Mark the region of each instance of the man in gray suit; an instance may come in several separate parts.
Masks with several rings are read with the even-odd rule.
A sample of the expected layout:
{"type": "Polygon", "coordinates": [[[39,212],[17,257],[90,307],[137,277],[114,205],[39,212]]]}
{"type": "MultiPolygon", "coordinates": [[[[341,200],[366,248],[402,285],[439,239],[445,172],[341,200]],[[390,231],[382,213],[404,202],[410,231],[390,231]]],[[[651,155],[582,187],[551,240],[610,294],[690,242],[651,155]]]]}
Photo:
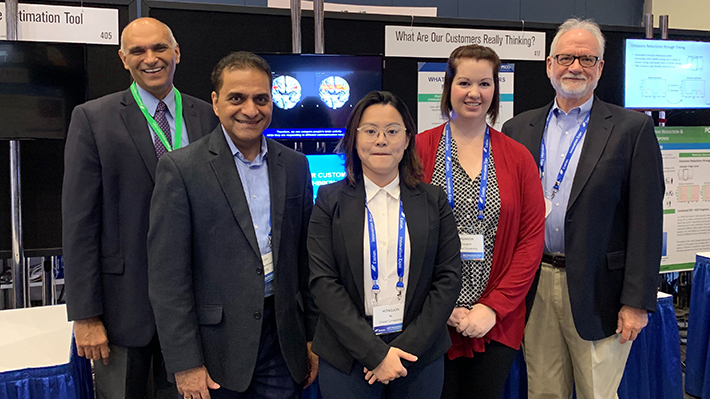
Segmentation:
{"type": "Polygon", "coordinates": [[[213,108],[221,123],[211,134],[187,148],[165,155],[158,164],[156,188],[151,203],[148,243],[149,257],[149,290],[168,372],[174,374],[179,392],[186,398],[298,398],[302,387],[312,382],[317,372],[317,358],[310,349],[317,317],[314,304],[308,289],[309,274],[306,235],[312,207],[312,189],[307,158],[262,135],[271,120],[272,107],[271,92],[272,75],[269,66],[262,58],[250,53],[238,52],[223,58],[213,70],[213,108]]]}
{"type": "Polygon", "coordinates": [[[152,311],[148,297],[148,263],[146,242],[148,229],[148,213],[158,159],[163,153],[195,141],[218,123],[207,103],[179,92],[173,85],[173,75],[180,60],[180,49],[168,26],[152,18],[141,18],[130,23],[122,32],[119,56],[135,82],[129,89],[90,101],[74,109],[66,141],[62,207],[66,296],[68,319],[74,321],[74,333],[79,355],[94,360],[97,393],[100,398],[134,398],[152,397],[156,392],[148,392],[147,386],[157,387],[159,392],[174,398],[176,389],[166,379],[152,311]],[[151,373],[156,382],[147,383],[151,373]]]}

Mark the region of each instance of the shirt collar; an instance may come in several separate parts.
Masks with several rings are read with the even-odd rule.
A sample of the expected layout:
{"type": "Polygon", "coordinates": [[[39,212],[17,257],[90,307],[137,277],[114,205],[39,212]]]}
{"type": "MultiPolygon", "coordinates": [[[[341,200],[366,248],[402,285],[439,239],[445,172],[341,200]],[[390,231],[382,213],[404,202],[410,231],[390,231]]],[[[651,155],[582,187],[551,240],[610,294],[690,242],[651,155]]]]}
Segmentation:
{"type": "Polygon", "coordinates": [[[400,200],[400,194],[399,175],[390,183],[384,187],[379,187],[373,182],[363,173],[363,178],[365,187],[366,195],[366,202],[369,203],[372,198],[379,193],[380,190],[384,191],[396,200],[400,200]]]}
{"type": "MultiPolygon", "coordinates": [[[[593,94],[585,103],[578,107],[572,108],[567,115],[584,115],[591,110],[594,98],[593,94]]],[[[553,113],[554,111],[556,116],[560,113],[565,114],[563,110],[558,106],[557,98],[555,97],[553,108],[553,113]]]]}
{"type": "Polygon", "coordinates": [[[240,150],[236,146],[227,133],[223,125],[220,125],[225,138],[233,156],[240,160],[242,162],[249,165],[259,166],[265,161],[268,150],[268,148],[265,136],[262,135],[261,146],[260,153],[256,156],[254,160],[250,162],[246,160],[240,150]]]}
{"type": "MultiPolygon", "coordinates": [[[[137,89],[144,104],[150,115],[154,117],[159,101],[160,101],[151,94],[142,88],[140,85],[136,84],[137,89]]],[[[176,106],[175,101],[174,86],[173,86],[167,96],[162,100],[166,105],[170,114],[170,115],[174,117],[176,113],[175,108],[176,106]]]]}

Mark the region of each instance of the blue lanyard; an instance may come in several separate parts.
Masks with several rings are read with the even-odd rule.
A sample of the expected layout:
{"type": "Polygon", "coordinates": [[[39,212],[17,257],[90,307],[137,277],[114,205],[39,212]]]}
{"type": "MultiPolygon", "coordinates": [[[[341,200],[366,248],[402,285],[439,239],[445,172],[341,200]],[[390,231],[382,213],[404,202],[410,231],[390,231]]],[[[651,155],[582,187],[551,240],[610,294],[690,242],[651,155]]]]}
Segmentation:
{"type": "MultiPolygon", "coordinates": [[[[405,236],[405,215],[403,209],[401,200],[400,199],[399,208],[398,235],[397,244],[397,267],[398,281],[396,285],[398,294],[399,299],[404,289],[403,276],[404,278],[404,258],[405,236]]],[[[370,260],[371,278],[373,282],[372,290],[375,296],[375,300],[377,300],[377,294],[381,291],[377,281],[379,276],[378,269],[378,258],[377,243],[374,220],[368,207],[366,207],[368,222],[370,249],[370,260]]]]}
{"type": "MultiPolygon", "coordinates": [[[[484,136],[480,185],[478,201],[478,211],[477,220],[484,220],[485,201],[487,193],[487,184],[489,168],[490,150],[490,133],[489,128],[487,125],[484,136]]],[[[452,209],[455,209],[454,196],[452,164],[451,133],[450,125],[447,122],[445,129],[445,160],[446,182],[447,199],[452,209]]]]}
{"type": "MultiPolygon", "coordinates": [[[[588,122],[591,114],[591,109],[587,114],[574,137],[572,142],[558,173],[557,178],[553,187],[550,199],[553,199],[555,195],[558,191],[563,180],[570,161],[577,147],[587,130],[588,126],[588,122]]],[[[544,174],[546,158],[546,151],[545,140],[544,136],[541,142],[540,157],[540,175],[541,181],[544,177],[544,174]]],[[[554,107],[550,112],[547,119],[545,127],[545,131],[547,131],[554,111],[554,107]]]]}

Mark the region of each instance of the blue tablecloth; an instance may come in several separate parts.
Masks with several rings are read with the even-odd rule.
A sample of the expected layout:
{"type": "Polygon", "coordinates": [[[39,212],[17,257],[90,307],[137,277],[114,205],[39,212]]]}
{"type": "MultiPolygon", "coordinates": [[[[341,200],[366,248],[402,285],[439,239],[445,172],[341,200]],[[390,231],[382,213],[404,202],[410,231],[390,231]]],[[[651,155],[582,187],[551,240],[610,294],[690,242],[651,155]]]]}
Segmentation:
{"type": "Polygon", "coordinates": [[[70,363],[54,366],[17,370],[0,373],[0,399],[93,399],[94,395],[90,361],[78,356],[73,342],[70,363]]]}
{"type": "MultiPolygon", "coordinates": [[[[639,335],[632,346],[623,377],[618,391],[619,399],[683,399],[679,335],[675,313],[673,307],[672,297],[658,299],[657,312],[649,314],[649,321],[647,326],[639,335]]],[[[507,381],[503,397],[505,399],[527,399],[527,375],[524,360],[521,349],[514,363],[507,381]]]]}
{"type": "Polygon", "coordinates": [[[698,255],[693,275],[688,325],[685,386],[686,392],[697,397],[710,398],[710,258],[698,255]]]}

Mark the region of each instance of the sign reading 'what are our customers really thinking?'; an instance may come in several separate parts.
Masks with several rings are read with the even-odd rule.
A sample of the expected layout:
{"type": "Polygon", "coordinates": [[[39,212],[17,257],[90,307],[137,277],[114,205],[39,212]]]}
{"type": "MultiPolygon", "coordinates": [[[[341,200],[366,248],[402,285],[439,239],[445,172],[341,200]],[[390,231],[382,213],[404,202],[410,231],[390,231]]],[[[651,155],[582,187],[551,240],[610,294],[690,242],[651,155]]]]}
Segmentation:
{"type": "MultiPolygon", "coordinates": [[[[54,42],[100,44],[119,45],[118,9],[60,6],[33,4],[18,4],[18,40],[23,41],[54,42]]],[[[6,21],[6,10],[5,3],[0,3],[0,40],[7,40],[6,21]]]]}

